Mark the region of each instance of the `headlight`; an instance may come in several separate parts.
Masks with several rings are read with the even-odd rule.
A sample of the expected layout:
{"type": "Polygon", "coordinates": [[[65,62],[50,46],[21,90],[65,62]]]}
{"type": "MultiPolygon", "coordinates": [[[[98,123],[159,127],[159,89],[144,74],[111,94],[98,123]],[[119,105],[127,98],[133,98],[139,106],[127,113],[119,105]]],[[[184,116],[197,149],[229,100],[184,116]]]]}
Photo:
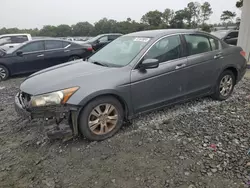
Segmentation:
{"type": "Polygon", "coordinates": [[[59,91],[54,92],[41,95],[33,96],[31,98],[31,106],[34,107],[43,106],[56,105],[61,104],[65,104],[68,100],[79,88],[80,87],[72,87],[74,88],[70,88],[59,91]]]}

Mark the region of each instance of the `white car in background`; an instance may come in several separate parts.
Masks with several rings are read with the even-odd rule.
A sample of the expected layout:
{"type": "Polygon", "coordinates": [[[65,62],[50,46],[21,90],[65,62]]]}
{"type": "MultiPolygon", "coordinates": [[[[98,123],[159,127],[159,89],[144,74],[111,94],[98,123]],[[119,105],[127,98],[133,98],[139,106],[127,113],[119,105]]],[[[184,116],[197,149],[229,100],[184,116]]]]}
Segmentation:
{"type": "Polygon", "coordinates": [[[7,49],[12,48],[25,42],[32,40],[32,38],[30,34],[3,34],[5,35],[0,35],[0,47],[4,49],[7,49]]]}

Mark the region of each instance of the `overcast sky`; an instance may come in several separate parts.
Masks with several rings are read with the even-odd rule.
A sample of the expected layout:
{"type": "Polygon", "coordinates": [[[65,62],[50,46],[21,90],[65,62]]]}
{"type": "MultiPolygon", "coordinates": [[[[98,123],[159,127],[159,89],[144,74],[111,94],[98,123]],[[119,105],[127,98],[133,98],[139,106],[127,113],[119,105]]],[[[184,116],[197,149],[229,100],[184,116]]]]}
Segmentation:
{"type": "MultiPolygon", "coordinates": [[[[162,11],[166,8],[177,10],[182,9],[187,5],[190,0],[152,0],[154,1],[146,0],[75,0],[0,0],[0,27],[36,28],[40,28],[44,25],[74,24],[81,21],[88,21],[93,23],[104,17],[117,20],[125,20],[129,17],[139,22],[143,14],[151,10],[156,10],[162,11]]],[[[235,6],[236,0],[207,0],[211,5],[214,12],[209,23],[216,23],[220,21],[220,16],[223,10],[235,11],[240,17],[240,11],[235,6]]],[[[206,0],[197,0],[198,2],[202,3],[206,0]]]]}

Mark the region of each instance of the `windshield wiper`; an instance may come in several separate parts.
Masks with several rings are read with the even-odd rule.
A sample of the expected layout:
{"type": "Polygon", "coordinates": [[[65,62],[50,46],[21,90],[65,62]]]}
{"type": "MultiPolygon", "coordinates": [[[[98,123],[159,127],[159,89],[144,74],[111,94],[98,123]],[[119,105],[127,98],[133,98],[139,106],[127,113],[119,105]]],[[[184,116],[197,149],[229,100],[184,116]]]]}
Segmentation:
{"type": "Polygon", "coordinates": [[[85,59],[85,61],[98,65],[106,67],[109,67],[109,63],[105,63],[107,62],[93,60],[89,57],[85,59]]]}
{"type": "Polygon", "coordinates": [[[91,63],[102,66],[108,67],[108,65],[104,63],[97,61],[95,61],[91,63]]]}

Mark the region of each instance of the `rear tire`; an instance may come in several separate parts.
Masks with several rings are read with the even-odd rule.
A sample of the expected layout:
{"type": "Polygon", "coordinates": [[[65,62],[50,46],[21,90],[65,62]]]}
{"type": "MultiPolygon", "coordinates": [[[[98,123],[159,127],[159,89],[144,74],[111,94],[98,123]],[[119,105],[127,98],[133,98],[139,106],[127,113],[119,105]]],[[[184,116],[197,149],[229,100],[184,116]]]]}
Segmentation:
{"type": "Polygon", "coordinates": [[[229,70],[225,70],[219,77],[219,78],[216,85],[215,92],[212,96],[215,100],[219,100],[222,101],[228,99],[231,95],[234,89],[235,83],[236,85],[236,80],[235,76],[233,72],[229,70]]]}
{"type": "Polygon", "coordinates": [[[74,61],[80,59],[80,57],[78,56],[71,56],[72,57],[69,57],[68,61],[71,62],[69,61],[74,61]]]}
{"type": "Polygon", "coordinates": [[[107,96],[103,97],[100,97],[93,100],[86,105],[83,109],[79,116],[79,129],[82,135],[88,139],[92,141],[99,141],[104,140],[111,137],[116,133],[117,133],[123,124],[124,116],[124,111],[122,106],[120,102],[115,98],[111,96],[107,96]]]}
{"type": "Polygon", "coordinates": [[[6,80],[9,76],[9,71],[5,66],[1,65],[0,66],[0,81],[2,81],[6,80]]]}

